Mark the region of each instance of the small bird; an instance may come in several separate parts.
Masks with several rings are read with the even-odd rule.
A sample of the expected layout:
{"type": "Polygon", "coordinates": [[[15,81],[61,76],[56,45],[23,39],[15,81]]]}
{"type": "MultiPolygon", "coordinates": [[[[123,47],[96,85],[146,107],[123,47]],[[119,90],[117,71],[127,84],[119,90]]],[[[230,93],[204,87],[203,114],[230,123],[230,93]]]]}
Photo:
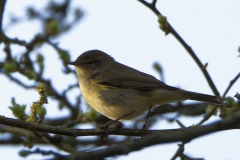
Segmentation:
{"type": "Polygon", "coordinates": [[[141,116],[152,107],[165,103],[182,101],[187,99],[206,102],[221,105],[222,103],[218,97],[194,92],[187,91],[174,87],[168,85],[148,74],[144,73],[115,61],[111,56],[99,50],[91,50],[83,53],[73,62],[67,63],[75,66],[81,91],[86,102],[97,111],[107,117],[114,120],[118,119],[125,120],[130,120],[141,116]]]}

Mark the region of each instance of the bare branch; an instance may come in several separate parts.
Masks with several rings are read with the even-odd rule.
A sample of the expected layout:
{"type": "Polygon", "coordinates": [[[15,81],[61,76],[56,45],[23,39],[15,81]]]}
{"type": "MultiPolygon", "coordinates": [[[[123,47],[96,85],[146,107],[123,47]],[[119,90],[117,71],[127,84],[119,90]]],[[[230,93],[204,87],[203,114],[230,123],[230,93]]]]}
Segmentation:
{"type": "MultiPolygon", "coordinates": [[[[26,122],[15,119],[7,118],[1,115],[0,120],[0,124],[2,124],[19,128],[27,129],[30,131],[41,132],[58,134],[63,135],[76,137],[79,136],[89,136],[100,135],[104,135],[106,134],[104,130],[96,129],[77,129],[58,127],[39,124],[32,122],[26,122]]],[[[231,129],[232,129],[233,124],[234,125],[240,121],[240,112],[237,113],[231,116],[229,116],[221,121],[219,121],[207,126],[202,126],[191,128],[182,129],[162,130],[149,130],[147,133],[170,134],[179,134],[183,132],[188,132],[188,130],[192,132],[191,130],[194,129],[200,130],[198,129],[201,128],[204,130],[205,127],[213,126],[213,127],[218,124],[220,128],[214,128],[218,130],[216,130],[209,132],[209,133],[222,130],[231,129]],[[229,124],[226,127],[225,123],[229,124]]],[[[116,135],[135,136],[142,136],[146,135],[146,130],[136,129],[109,129],[109,132],[108,130],[109,135],[116,135]]]]}
{"type": "Polygon", "coordinates": [[[240,76],[240,71],[237,76],[232,80],[230,82],[227,88],[222,96],[222,99],[224,99],[226,95],[232,86],[237,80],[240,76]]]}
{"type": "Polygon", "coordinates": [[[201,126],[199,125],[201,125],[206,121],[213,115],[215,111],[218,107],[218,105],[215,105],[213,109],[206,115],[204,117],[197,125],[201,126]]]}
{"type": "Polygon", "coordinates": [[[186,144],[182,143],[184,144],[178,144],[179,148],[178,149],[171,159],[171,160],[175,160],[175,159],[183,154],[184,150],[184,145],[186,144]]]}
{"type": "MultiPolygon", "coordinates": [[[[32,137],[31,139],[32,143],[37,144],[51,145],[51,144],[42,138],[35,136],[33,132],[30,132],[24,129],[12,127],[10,126],[0,125],[0,132],[2,133],[9,132],[7,133],[12,133],[10,137],[8,138],[5,137],[0,139],[0,144],[3,145],[19,144],[23,144],[26,140],[26,138],[31,137],[32,137]]],[[[79,145],[81,146],[96,145],[94,146],[112,145],[119,143],[120,142],[117,142],[116,138],[107,137],[109,138],[104,140],[88,139],[80,139],[82,140],[76,139],[72,139],[70,143],[70,145],[75,147],[79,145]]],[[[64,143],[69,143],[69,141],[67,140],[60,140],[64,143]]]]}
{"type": "Polygon", "coordinates": [[[156,6],[156,4],[157,0],[153,0],[151,4],[152,6],[156,6]]]}
{"type": "Polygon", "coordinates": [[[20,155],[24,156],[24,157],[32,154],[36,154],[49,155],[54,155],[55,157],[59,157],[64,156],[59,153],[51,150],[48,151],[42,150],[38,148],[32,151],[26,150],[24,150],[20,151],[20,155]]]}
{"type": "Polygon", "coordinates": [[[16,83],[20,86],[26,89],[34,89],[37,87],[34,85],[29,85],[25,84],[21,81],[10,74],[8,74],[9,79],[16,83]]]}
{"type": "Polygon", "coordinates": [[[92,159],[97,158],[99,159],[112,156],[127,154],[133,151],[137,151],[142,149],[142,148],[154,145],[159,144],[174,142],[183,141],[183,140],[188,141],[195,138],[211,133],[224,130],[229,129],[240,122],[240,112],[236,113],[237,114],[232,115],[227,118],[222,120],[205,126],[193,127],[185,129],[172,130],[164,131],[153,131],[142,139],[122,142],[117,145],[106,148],[96,150],[88,152],[81,152],[75,153],[64,158],[62,159],[76,159],[76,157],[79,159],[84,159],[85,158],[92,159]]]}
{"type": "Polygon", "coordinates": [[[25,41],[17,39],[17,38],[12,39],[7,37],[1,30],[0,33],[0,41],[2,41],[6,43],[10,43],[17,44],[21,46],[25,46],[27,49],[29,47],[27,43],[25,41]]]}
{"type": "MultiPolygon", "coordinates": [[[[1,33],[2,29],[3,15],[5,6],[6,0],[1,0],[0,3],[0,31],[1,33]]],[[[1,44],[1,40],[0,42],[1,44]]]]}
{"type": "MultiPolygon", "coordinates": [[[[166,21],[167,25],[167,31],[164,32],[171,33],[172,33],[174,37],[178,40],[187,51],[197,64],[198,65],[200,69],[203,73],[209,85],[213,92],[216,96],[220,97],[220,95],[218,91],[209,74],[203,64],[197,56],[195,52],[192,49],[182,38],[175,30],[168,21],[167,23],[166,21]]],[[[146,6],[150,9],[158,16],[162,16],[162,15],[156,7],[155,5],[152,5],[152,3],[149,3],[143,0],[139,0],[139,2],[140,2],[146,6]]]]}

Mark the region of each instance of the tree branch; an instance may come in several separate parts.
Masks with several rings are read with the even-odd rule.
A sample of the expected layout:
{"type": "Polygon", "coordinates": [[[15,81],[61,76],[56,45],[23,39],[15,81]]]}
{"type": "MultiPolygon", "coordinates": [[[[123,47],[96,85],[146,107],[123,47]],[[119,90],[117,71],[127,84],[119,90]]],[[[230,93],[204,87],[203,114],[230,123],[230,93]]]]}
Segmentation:
{"type": "Polygon", "coordinates": [[[171,130],[159,132],[154,131],[149,134],[143,138],[138,140],[128,141],[123,142],[117,145],[106,148],[101,149],[88,152],[80,152],[72,154],[73,155],[66,156],[62,159],[75,159],[76,157],[79,159],[83,158],[82,159],[86,158],[91,159],[97,158],[99,159],[112,156],[127,154],[133,151],[137,151],[142,149],[142,148],[158,144],[159,144],[182,141],[189,141],[195,138],[211,133],[228,129],[230,129],[235,125],[240,123],[240,112],[237,113],[233,115],[232,115],[227,118],[205,126],[193,127],[185,129],[171,130]]]}
{"type": "MultiPolygon", "coordinates": [[[[172,34],[182,45],[187,51],[197,64],[204,75],[209,85],[213,92],[216,96],[220,97],[220,95],[217,89],[210,76],[208,72],[200,60],[197,56],[195,52],[192,49],[182,38],[175,30],[168,21],[167,23],[166,21],[167,25],[167,32],[172,33],[172,34]]],[[[143,0],[139,0],[139,2],[140,2],[146,6],[151,10],[158,16],[162,16],[162,15],[156,7],[156,5],[155,7],[156,1],[153,1],[153,3],[149,3],[143,0]]]]}
{"type": "MultiPolygon", "coordinates": [[[[208,133],[219,131],[219,130],[234,129],[231,127],[237,123],[240,123],[240,112],[236,113],[236,114],[229,116],[228,117],[224,119],[209,125],[183,129],[161,130],[150,130],[146,131],[141,129],[109,129],[108,133],[110,134],[108,135],[115,135],[136,136],[143,136],[147,134],[155,133],[162,134],[171,134],[176,135],[185,133],[186,135],[190,135],[186,132],[192,132],[192,129],[195,133],[195,129],[198,130],[206,130],[206,128],[212,127],[217,129],[208,133]]],[[[0,116],[0,124],[2,124],[19,128],[26,129],[30,131],[39,132],[51,133],[63,135],[76,137],[79,136],[92,136],[104,135],[107,133],[103,130],[97,129],[76,129],[60,127],[43,125],[32,122],[27,122],[15,119],[9,118],[3,117],[5,116],[0,116]]]]}
{"type": "MultiPolygon", "coordinates": [[[[174,142],[183,141],[189,141],[195,138],[211,133],[224,130],[233,129],[239,128],[238,124],[240,123],[240,112],[234,113],[236,114],[231,115],[224,119],[210,124],[205,126],[199,126],[181,129],[161,130],[151,130],[147,131],[139,129],[109,129],[108,134],[111,135],[139,136],[145,136],[144,138],[137,141],[126,141],[115,146],[112,146],[108,148],[93,151],[89,152],[78,152],[76,155],[75,153],[69,156],[65,157],[66,159],[73,158],[76,156],[83,158],[92,155],[88,158],[110,157],[109,156],[125,154],[130,153],[128,152],[139,150],[145,147],[158,144],[174,142]]],[[[100,135],[104,135],[107,133],[103,130],[89,129],[76,129],[57,127],[43,125],[31,122],[26,122],[14,119],[3,117],[5,116],[0,116],[0,124],[4,124],[10,126],[26,129],[30,131],[39,132],[51,133],[63,135],[76,137],[77,136],[87,136],[100,135]]]]}

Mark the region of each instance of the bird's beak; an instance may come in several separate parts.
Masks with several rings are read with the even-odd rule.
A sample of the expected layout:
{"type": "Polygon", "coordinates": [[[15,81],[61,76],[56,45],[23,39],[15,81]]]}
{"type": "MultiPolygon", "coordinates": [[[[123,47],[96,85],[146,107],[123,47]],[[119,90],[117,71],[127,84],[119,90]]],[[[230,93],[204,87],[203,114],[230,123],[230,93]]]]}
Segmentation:
{"type": "Polygon", "coordinates": [[[80,63],[73,61],[75,62],[68,62],[67,64],[76,66],[77,65],[80,63]]]}

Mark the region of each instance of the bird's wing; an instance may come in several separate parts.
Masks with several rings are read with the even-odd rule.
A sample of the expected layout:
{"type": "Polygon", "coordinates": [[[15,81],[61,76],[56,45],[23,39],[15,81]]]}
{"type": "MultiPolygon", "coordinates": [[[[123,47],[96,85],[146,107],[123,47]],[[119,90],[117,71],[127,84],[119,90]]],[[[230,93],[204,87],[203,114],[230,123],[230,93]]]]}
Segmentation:
{"type": "Polygon", "coordinates": [[[142,90],[146,90],[160,88],[170,90],[177,90],[178,88],[166,85],[166,84],[152,76],[138,71],[138,74],[122,75],[122,77],[116,75],[114,78],[110,77],[104,77],[96,75],[92,77],[93,82],[106,87],[119,88],[129,88],[142,90]]]}

